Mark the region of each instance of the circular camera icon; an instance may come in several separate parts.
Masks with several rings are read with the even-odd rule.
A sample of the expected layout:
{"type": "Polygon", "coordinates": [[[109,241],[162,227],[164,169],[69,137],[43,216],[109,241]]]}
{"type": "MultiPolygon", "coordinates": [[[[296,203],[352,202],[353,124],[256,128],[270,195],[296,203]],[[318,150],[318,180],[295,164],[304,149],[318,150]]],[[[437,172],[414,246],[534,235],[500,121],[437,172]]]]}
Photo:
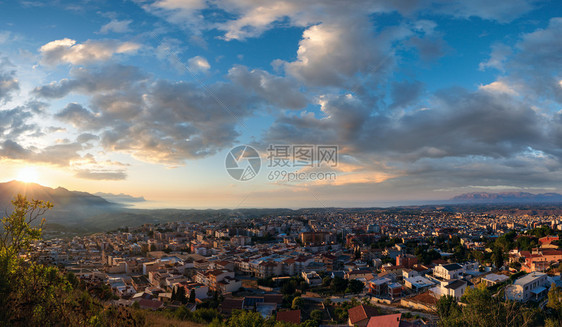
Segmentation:
{"type": "Polygon", "coordinates": [[[225,166],[227,171],[231,177],[239,181],[249,181],[258,175],[261,165],[261,159],[257,150],[250,146],[244,145],[240,145],[230,150],[225,159],[225,166]]]}

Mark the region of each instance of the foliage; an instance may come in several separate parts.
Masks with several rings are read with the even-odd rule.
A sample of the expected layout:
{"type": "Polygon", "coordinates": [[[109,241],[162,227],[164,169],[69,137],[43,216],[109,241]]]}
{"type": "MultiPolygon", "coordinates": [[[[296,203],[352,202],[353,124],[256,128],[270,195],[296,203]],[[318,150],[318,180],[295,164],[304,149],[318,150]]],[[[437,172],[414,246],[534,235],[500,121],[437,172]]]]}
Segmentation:
{"type": "MultiPolygon", "coordinates": [[[[41,233],[44,220],[38,220],[43,214],[53,206],[49,203],[37,200],[28,201],[24,196],[18,195],[12,202],[14,209],[10,215],[2,219],[2,225],[0,237],[0,307],[0,325],[13,326],[132,326],[142,324],[142,319],[124,308],[105,307],[99,300],[92,297],[85,289],[81,289],[82,285],[73,274],[61,272],[57,267],[47,266],[38,263],[30,256],[32,244],[41,238],[41,233]]],[[[90,290],[107,298],[112,297],[106,288],[98,285],[90,290]]]]}
{"type": "Polygon", "coordinates": [[[304,299],[300,297],[295,297],[293,300],[291,308],[294,310],[303,308],[304,303],[304,299]]]}
{"type": "Polygon", "coordinates": [[[459,306],[454,298],[450,297],[444,297],[440,298],[437,304],[437,313],[440,319],[439,326],[465,326],[484,327],[507,326],[531,326],[535,325],[538,314],[537,310],[525,307],[518,303],[511,301],[504,301],[502,295],[493,297],[490,291],[486,288],[484,284],[480,284],[478,288],[467,288],[462,298],[463,306],[459,306]]]}
{"type": "Polygon", "coordinates": [[[314,320],[318,321],[322,321],[323,317],[323,311],[321,310],[314,310],[310,313],[310,317],[314,320]]]}
{"type": "Polygon", "coordinates": [[[346,293],[350,293],[355,294],[359,293],[364,289],[365,285],[361,281],[353,279],[348,282],[348,285],[345,291],[346,293]]]}
{"type": "Polygon", "coordinates": [[[348,280],[336,276],[336,277],[332,279],[330,286],[331,291],[335,293],[345,293],[345,291],[348,285],[348,280]]]}
{"type": "Polygon", "coordinates": [[[186,321],[190,321],[203,324],[207,324],[211,322],[215,320],[221,321],[222,317],[216,309],[200,308],[194,311],[191,310],[185,306],[181,306],[171,314],[171,317],[177,319],[186,321]]]}

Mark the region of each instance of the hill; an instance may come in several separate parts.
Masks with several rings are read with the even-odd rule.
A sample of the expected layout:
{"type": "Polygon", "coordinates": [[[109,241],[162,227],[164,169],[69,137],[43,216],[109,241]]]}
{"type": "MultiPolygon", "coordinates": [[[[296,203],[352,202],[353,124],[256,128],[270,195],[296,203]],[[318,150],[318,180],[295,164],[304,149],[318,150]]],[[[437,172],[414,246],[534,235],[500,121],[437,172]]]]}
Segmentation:
{"type": "Polygon", "coordinates": [[[544,193],[536,194],[525,192],[507,192],[497,193],[476,192],[472,193],[461,194],[450,199],[449,202],[454,203],[508,203],[512,204],[525,203],[562,203],[562,195],[557,193],[544,193]]]}
{"type": "Polygon", "coordinates": [[[10,181],[12,182],[0,183],[0,210],[10,212],[12,207],[11,202],[17,194],[21,194],[25,196],[29,199],[41,200],[50,202],[55,206],[45,216],[50,224],[61,224],[67,227],[71,227],[78,224],[85,219],[97,215],[105,214],[121,210],[122,206],[118,204],[108,201],[101,197],[85,192],[71,191],[62,187],[52,188],[33,183],[25,183],[17,181],[10,181]]]}

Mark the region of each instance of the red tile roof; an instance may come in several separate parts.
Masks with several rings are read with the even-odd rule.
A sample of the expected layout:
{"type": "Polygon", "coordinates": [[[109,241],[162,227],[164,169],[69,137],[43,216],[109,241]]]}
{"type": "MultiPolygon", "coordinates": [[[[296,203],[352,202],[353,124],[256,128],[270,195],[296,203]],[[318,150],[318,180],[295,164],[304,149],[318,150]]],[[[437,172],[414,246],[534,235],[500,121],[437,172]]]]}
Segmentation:
{"type": "Polygon", "coordinates": [[[301,320],[301,311],[299,310],[290,310],[288,311],[279,311],[277,314],[276,320],[278,321],[287,322],[295,324],[300,324],[301,320]]]}
{"type": "Polygon", "coordinates": [[[139,301],[139,306],[142,308],[148,308],[154,310],[158,309],[158,308],[162,307],[163,303],[163,302],[155,300],[144,299],[144,298],[139,301]]]}
{"type": "Polygon", "coordinates": [[[243,308],[243,303],[244,299],[240,298],[227,298],[225,299],[224,299],[220,306],[221,312],[229,314],[235,309],[240,310],[243,308]]]}
{"type": "Polygon", "coordinates": [[[374,307],[363,305],[359,305],[348,310],[348,316],[351,323],[354,324],[369,318],[378,314],[378,309],[374,307]]]}
{"type": "Polygon", "coordinates": [[[400,326],[401,314],[400,313],[396,314],[371,317],[367,325],[367,327],[398,327],[400,326]]]}

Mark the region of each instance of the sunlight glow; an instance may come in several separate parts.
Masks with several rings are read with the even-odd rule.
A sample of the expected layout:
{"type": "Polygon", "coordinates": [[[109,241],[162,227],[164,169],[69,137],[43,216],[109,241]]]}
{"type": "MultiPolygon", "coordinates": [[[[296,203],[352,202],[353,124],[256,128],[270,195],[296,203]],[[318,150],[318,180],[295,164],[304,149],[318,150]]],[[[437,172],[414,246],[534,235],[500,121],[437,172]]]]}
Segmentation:
{"type": "Polygon", "coordinates": [[[38,183],[39,177],[39,175],[37,169],[33,167],[23,167],[18,173],[16,180],[27,183],[38,183]]]}

